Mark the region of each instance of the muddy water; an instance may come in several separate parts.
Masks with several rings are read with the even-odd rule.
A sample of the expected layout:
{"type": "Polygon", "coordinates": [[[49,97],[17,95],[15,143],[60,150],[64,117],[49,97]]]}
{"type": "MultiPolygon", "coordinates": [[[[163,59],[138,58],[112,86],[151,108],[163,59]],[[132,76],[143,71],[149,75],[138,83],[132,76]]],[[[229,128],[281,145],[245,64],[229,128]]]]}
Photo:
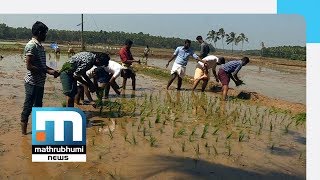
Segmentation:
{"type": "MultiPolygon", "coordinates": [[[[243,67],[238,75],[246,84],[240,87],[236,87],[233,82],[230,83],[230,87],[233,88],[261,93],[269,97],[285,100],[292,102],[296,102],[306,104],[306,72],[300,73],[291,73],[286,71],[285,69],[281,71],[278,69],[276,70],[268,68],[252,65],[248,65],[243,67]]],[[[164,68],[168,60],[158,59],[148,59],[148,65],[164,68]]],[[[191,58],[187,67],[187,75],[194,76],[194,71],[196,64],[191,58]]],[[[173,62],[171,62],[168,68],[168,72],[171,69],[173,62]]]]}
{"type": "MultiPolygon", "coordinates": [[[[137,91],[131,91],[130,80],[125,95],[118,97],[112,96],[111,100],[119,102],[124,105],[120,113],[110,111],[106,107],[99,116],[99,110],[89,106],[79,106],[83,111],[92,113],[89,119],[91,123],[87,126],[87,163],[31,163],[31,136],[21,137],[18,124],[24,96],[23,77],[25,73],[25,64],[19,55],[7,55],[0,63],[0,80],[1,84],[0,95],[0,165],[0,179],[62,179],[189,179],[305,179],[305,153],[306,145],[305,126],[290,126],[287,133],[283,133],[283,129],[291,122],[291,115],[283,113],[275,114],[264,107],[249,106],[243,102],[231,102],[222,103],[211,93],[197,93],[193,94],[189,91],[166,91],[164,87],[166,82],[142,75],[137,76],[137,91]],[[209,127],[205,137],[201,137],[207,122],[209,127]],[[155,147],[150,146],[151,136],[156,138],[155,147]],[[232,117],[225,120],[219,118],[219,113],[232,117]],[[156,112],[160,112],[160,123],[156,123],[156,112]],[[245,134],[241,143],[238,139],[241,132],[245,134]],[[196,133],[191,135],[194,128],[196,133]],[[141,123],[144,116],[145,121],[141,123]],[[135,111],[131,110],[136,107],[135,111]]],[[[63,98],[60,81],[49,76],[45,85],[44,106],[59,106],[63,98]]],[[[52,57],[48,62],[49,66],[60,68],[67,57],[62,55],[58,60],[52,57]]],[[[32,127],[28,125],[29,132],[32,127]]],[[[110,95],[115,95],[112,90],[110,95]]]]}
{"type": "MultiPolygon", "coordinates": [[[[246,84],[237,88],[232,81],[229,86],[238,90],[245,90],[255,92],[274,98],[288,101],[306,104],[306,73],[304,72],[300,73],[288,72],[284,69],[282,70],[256,66],[254,65],[247,65],[240,70],[239,76],[246,84]]],[[[69,58],[63,54],[57,57],[51,53],[50,58],[48,54],[47,57],[48,61],[47,65],[53,68],[61,68],[62,64],[69,58]]],[[[23,65],[20,60],[20,54],[9,54],[5,56],[6,61],[3,63],[12,63],[12,66],[9,66],[7,70],[11,71],[16,69],[18,65],[19,66],[23,65]]],[[[167,62],[167,60],[161,59],[154,59],[150,58],[148,62],[148,65],[154,66],[165,69],[165,65],[167,62]]],[[[187,69],[187,75],[193,76],[196,63],[191,59],[189,62],[187,69]]],[[[170,65],[167,69],[169,73],[172,66],[173,62],[172,61],[170,65]]],[[[116,61],[120,61],[118,57],[116,56],[111,58],[116,61]]],[[[211,81],[215,80],[211,77],[211,81]]]]}

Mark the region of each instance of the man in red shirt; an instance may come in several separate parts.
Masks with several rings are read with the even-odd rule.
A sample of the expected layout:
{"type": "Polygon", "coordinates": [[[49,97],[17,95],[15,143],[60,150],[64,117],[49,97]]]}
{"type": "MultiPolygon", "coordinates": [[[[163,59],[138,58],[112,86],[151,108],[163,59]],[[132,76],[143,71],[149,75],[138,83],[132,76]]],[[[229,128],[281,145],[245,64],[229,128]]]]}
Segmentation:
{"type": "Polygon", "coordinates": [[[131,53],[130,48],[131,48],[133,43],[131,40],[127,39],[125,42],[125,46],[120,49],[119,54],[122,63],[123,69],[121,75],[123,77],[123,81],[122,88],[124,89],[126,88],[126,84],[127,78],[131,78],[132,80],[132,87],[134,91],[135,89],[135,73],[131,66],[133,62],[138,62],[140,65],[140,60],[134,60],[134,59],[131,53]]]}

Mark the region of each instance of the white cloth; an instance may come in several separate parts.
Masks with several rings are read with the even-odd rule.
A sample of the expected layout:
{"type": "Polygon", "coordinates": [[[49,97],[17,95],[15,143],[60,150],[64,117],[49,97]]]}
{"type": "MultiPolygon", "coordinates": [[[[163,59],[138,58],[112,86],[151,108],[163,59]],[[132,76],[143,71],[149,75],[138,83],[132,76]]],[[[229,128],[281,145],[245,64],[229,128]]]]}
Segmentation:
{"type": "MultiPolygon", "coordinates": [[[[208,67],[207,65],[208,70],[212,68],[213,68],[215,69],[217,65],[218,59],[219,58],[213,55],[208,55],[210,56],[205,56],[207,57],[203,58],[203,60],[207,61],[208,67]]],[[[200,68],[204,68],[204,63],[203,63],[199,61],[197,64],[197,67],[200,68]]]]}
{"type": "Polygon", "coordinates": [[[105,71],[114,75],[112,77],[116,78],[120,76],[121,72],[121,71],[123,67],[122,65],[114,61],[110,60],[109,61],[109,65],[106,67],[104,67],[105,71]]]}
{"type": "Polygon", "coordinates": [[[171,74],[177,73],[179,76],[179,77],[183,78],[185,76],[186,72],[186,66],[180,65],[176,63],[174,63],[171,70],[171,74]]]}

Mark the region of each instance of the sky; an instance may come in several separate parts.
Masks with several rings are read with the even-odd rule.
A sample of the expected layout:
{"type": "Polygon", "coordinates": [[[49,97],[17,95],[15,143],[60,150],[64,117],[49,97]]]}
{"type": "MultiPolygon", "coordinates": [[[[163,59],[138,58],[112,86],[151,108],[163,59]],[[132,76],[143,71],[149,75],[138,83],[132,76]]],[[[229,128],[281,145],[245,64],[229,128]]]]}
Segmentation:
{"type": "MultiPolygon", "coordinates": [[[[248,15],[238,14],[240,15],[204,14],[134,14],[84,14],[84,30],[93,31],[118,31],[138,33],[141,32],[148,34],[157,36],[172,37],[195,40],[196,36],[200,35],[206,38],[209,31],[213,30],[217,31],[223,27],[226,33],[234,32],[237,34],[243,33],[248,37],[249,43],[244,43],[244,49],[261,49],[260,42],[264,42],[265,46],[269,47],[287,45],[293,45],[306,46],[306,29],[304,17],[297,15],[278,15],[274,14],[264,15],[256,15],[252,14],[248,15]]],[[[81,14],[5,14],[0,14],[0,23],[4,23],[11,27],[24,27],[31,28],[32,24],[38,20],[44,22],[50,29],[69,30],[80,30],[81,26],[77,26],[81,21],[81,14]]],[[[222,48],[221,39],[216,44],[218,48],[222,48]]],[[[231,45],[225,45],[225,49],[231,49],[231,45]]],[[[233,49],[242,49],[240,44],[233,49]]]]}

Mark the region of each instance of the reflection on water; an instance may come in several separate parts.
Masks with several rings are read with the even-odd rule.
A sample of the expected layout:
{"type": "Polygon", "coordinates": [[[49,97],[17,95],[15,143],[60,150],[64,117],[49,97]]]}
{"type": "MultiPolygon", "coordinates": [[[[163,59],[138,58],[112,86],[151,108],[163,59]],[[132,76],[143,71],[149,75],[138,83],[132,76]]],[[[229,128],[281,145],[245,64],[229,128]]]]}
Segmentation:
{"type": "MultiPolygon", "coordinates": [[[[269,68],[261,67],[253,65],[248,65],[243,67],[239,73],[239,76],[246,84],[237,88],[232,81],[229,86],[238,90],[244,90],[256,92],[263,94],[270,97],[281,99],[293,102],[306,103],[306,73],[298,73],[286,72],[285,69],[280,71],[269,68]]],[[[10,63],[10,66],[6,66],[6,71],[16,71],[19,66],[25,66],[24,61],[22,61],[19,54],[6,54],[4,59],[0,62],[0,66],[4,63],[10,63]]],[[[69,59],[67,55],[63,54],[59,55],[60,54],[47,53],[47,65],[54,69],[60,69],[65,61],[69,59]]],[[[148,62],[149,65],[165,69],[165,65],[168,61],[164,59],[149,59],[148,62]]],[[[189,76],[193,77],[196,63],[194,60],[190,59],[186,72],[189,76]]],[[[118,56],[115,56],[111,59],[119,62],[120,60],[118,56]]],[[[167,69],[168,73],[172,66],[173,62],[172,61],[167,69]]]]}
{"type": "MultiPolygon", "coordinates": [[[[239,73],[239,77],[245,82],[245,85],[238,87],[231,81],[229,86],[238,90],[246,90],[260,93],[270,97],[281,99],[293,102],[306,103],[306,73],[297,73],[287,72],[286,69],[281,70],[268,68],[252,65],[248,65],[243,67],[239,73]]],[[[149,59],[148,62],[149,65],[165,69],[165,65],[167,62],[167,60],[159,59],[149,59]]],[[[193,59],[190,59],[187,67],[186,74],[193,77],[196,63],[193,59]]],[[[169,73],[172,66],[173,62],[172,61],[167,69],[169,73]]]]}

